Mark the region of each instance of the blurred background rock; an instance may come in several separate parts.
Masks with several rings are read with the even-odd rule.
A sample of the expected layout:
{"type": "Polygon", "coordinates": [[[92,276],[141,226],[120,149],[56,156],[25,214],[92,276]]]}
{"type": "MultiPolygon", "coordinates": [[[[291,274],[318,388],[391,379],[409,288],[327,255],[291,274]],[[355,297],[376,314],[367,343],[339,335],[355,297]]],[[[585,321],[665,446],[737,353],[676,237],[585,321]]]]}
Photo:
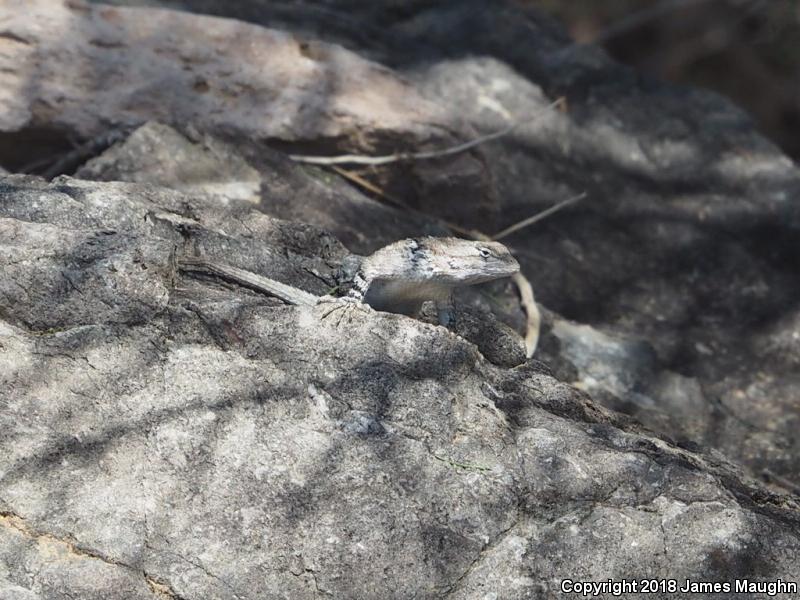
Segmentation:
{"type": "Polygon", "coordinates": [[[600,44],[617,60],[660,78],[683,84],[708,88],[730,97],[753,115],[762,131],[795,160],[800,156],[800,5],[796,0],[605,0],[601,2],[594,0],[516,0],[520,5],[537,7],[550,13],[562,21],[577,42],[600,44]]]}

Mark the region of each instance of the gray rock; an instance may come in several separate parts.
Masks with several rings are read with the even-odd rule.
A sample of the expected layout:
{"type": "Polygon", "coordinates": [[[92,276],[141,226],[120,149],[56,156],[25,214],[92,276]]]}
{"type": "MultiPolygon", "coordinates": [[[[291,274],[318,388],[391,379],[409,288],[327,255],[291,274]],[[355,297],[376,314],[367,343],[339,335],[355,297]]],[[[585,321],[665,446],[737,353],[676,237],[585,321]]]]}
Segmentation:
{"type": "Polygon", "coordinates": [[[0,572],[14,591],[44,598],[309,598],[327,595],[343,598],[482,597],[494,593],[506,598],[552,597],[563,578],[600,580],[615,572],[635,577],[732,581],[736,578],[797,580],[800,537],[797,502],[761,489],[719,458],[690,453],[643,433],[535,365],[504,369],[485,362],[474,346],[440,327],[364,308],[335,323],[319,310],[285,306],[243,291],[179,276],[171,265],[171,252],[196,244],[235,263],[256,262],[290,282],[314,289],[298,265],[320,264],[325,252],[338,253],[321,232],[261,215],[245,205],[225,204],[153,186],[60,179],[52,183],[16,176],[2,182],[0,245],[4,277],[0,350],[0,572]],[[57,282],[71,272],[77,285],[57,282]]]}
{"type": "Polygon", "coordinates": [[[420,234],[447,235],[447,230],[427,217],[394,208],[367,197],[339,179],[320,169],[294,163],[279,152],[239,139],[229,142],[207,133],[188,132],[182,133],[171,127],[155,122],[148,122],[137,129],[125,140],[85,164],[76,174],[81,178],[110,181],[149,182],[188,193],[215,196],[221,201],[246,200],[266,213],[279,218],[312,224],[331,232],[354,252],[368,254],[382,246],[402,238],[420,234]]]}
{"type": "MultiPolygon", "coordinates": [[[[613,335],[645,340],[657,353],[656,379],[681,378],[652,385],[674,387],[676,381],[688,382],[680,404],[692,411],[676,414],[664,433],[684,432],[701,445],[715,447],[759,473],[765,468],[800,482],[800,441],[795,434],[797,407],[793,386],[800,346],[792,336],[798,285],[796,266],[800,212],[795,201],[800,185],[797,167],[757,131],[748,115],[721,97],[703,90],[671,87],[616,64],[596,48],[574,45],[551,21],[516,4],[476,0],[416,4],[408,11],[377,11],[336,0],[327,7],[347,7],[347,14],[390,32],[381,38],[350,34],[344,24],[334,29],[337,40],[403,71],[429,100],[447,105],[484,134],[538,114],[556,97],[565,96],[568,110],[548,113],[483,148],[495,185],[499,219],[495,230],[480,217],[465,221],[489,234],[582,191],[589,197],[578,205],[506,240],[515,250],[542,304],[571,320],[599,327],[613,335]]],[[[230,8],[212,0],[190,0],[183,5],[222,14],[230,8]]],[[[430,211],[443,216],[457,210],[447,200],[430,205],[430,211]]],[[[296,11],[298,21],[311,19],[311,11],[296,11]]],[[[243,3],[251,8],[265,4],[255,0],[243,3]]]]}
{"type": "Polygon", "coordinates": [[[1,59],[7,80],[0,117],[0,131],[13,132],[44,118],[86,138],[104,132],[108,125],[157,119],[168,122],[191,123],[204,129],[240,132],[243,137],[274,138],[290,141],[353,135],[355,122],[374,129],[398,127],[423,133],[429,130],[421,123],[445,125],[440,119],[446,116],[437,105],[427,102],[393,73],[341,47],[312,40],[301,40],[287,32],[251,26],[246,23],[158,9],[115,8],[50,0],[31,0],[23,13],[9,4],[1,9],[11,42],[1,59]],[[87,71],[92,68],[103,76],[102,86],[87,71]],[[47,101],[48,113],[39,115],[37,103],[47,101]],[[84,72],[84,77],[72,77],[76,71],[84,72]],[[40,84],[25,87],[33,79],[40,84]]]}
{"type": "Polygon", "coordinates": [[[4,599],[11,600],[41,600],[42,597],[20,586],[10,584],[8,581],[0,580],[0,593],[4,599]]]}
{"type": "Polygon", "coordinates": [[[248,201],[257,205],[260,199],[261,175],[246,160],[227,145],[206,135],[195,134],[199,139],[193,141],[172,128],[156,122],[148,122],[133,131],[124,141],[113,146],[101,155],[90,160],[78,169],[75,175],[83,179],[111,181],[120,180],[154,184],[178,190],[187,194],[200,194],[217,196],[226,199],[248,201]]]}
{"type": "MultiPolygon", "coordinates": [[[[211,0],[162,0],[159,5],[232,17],[283,28],[338,43],[405,73],[422,95],[487,133],[538,114],[554,97],[567,97],[566,113],[550,113],[479,150],[492,175],[495,223],[460,195],[442,195],[424,182],[414,186],[415,197],[430,198],[423,210],[490,233],[582,191],[589,195],[583,202],[508,240],[533,284],[538,300],[568,319],[598,327],[613,335],[644,340],[657,351],[654,387],[681,388],[682,406],[692,410],[675,414],[669,401],[660,414],[673,413],[662,432],[719,449],[759,473],[765,468],[800,483],[800,457],[793,378],[800,359],[800,345],[792,336],[798,286],[795,268],[800,214],[795,201],[800,185],[796,166],[758,133],[749,117],[729,102],[706,91],[669,86],[614,63],[598,49],[573,44],[553,22],[532,9],[484,0],[422,1],[404,6],[333,0],[320,4],[244,0],[234,3],[211,0]]],[[[351,230],[343,240],[360,253],[379,247],[384,239],[372,245],[351,230]]],[[[602,399],[641,418],[641,403],[621,402],[609,395],[602,399]]],[[[424,181],[436,181],[436,164],[424,181]]],[[[344,222],[353,223],[353,212],[347,212],[344,222]]],[[[646,421],[656,427],[656,412],[646,421]]],[[[363,230],[374,230],[374,218],[363,230]]]]}
{"type": "MultiPolygon", "coordinates": [[[[156,9],[98,6],[66,0],[30,0],[24,12],[9,4],[0,5],[0,13],[9,41],[0,59],[4,80],[0,96],[0,162],[13,170],[27,170],[33,165],[56,167],[77,140],[91,146],[112,129],[130,127],[152,120],[227,135],[261,144],[267,139],[284,149],[307,150],[309,141],[327,140],[322,155],[350,152],[373,153],[383,147],[396,152],[399,139],[412,150],[432,144],[447,147],[475,134],[440,106],[426,100],[398,74],[339,46],[237,21],[156,9]]],[[[463,154],[439,160],[437,171],[418,170],[412,161],[403,172],[384,168],[379,186],[406,188],[417,181],[440,196],[467,199],[487,217],[494,211],[488,191],[490,176],[482,162],[472,155],[463,154]]],[[[208,165],[199,164],[181,171],[192,179],[208,165]]],[[[248,173],[244,173],[245,188],[236,193],[250,193],[248,173]]]]}
{"type": "Polygon", "coordinates": [[[699,382],[666,369],[660,364],[653,348],[645,341],[607,334],[587,325],[581,325],[555,318],[551,332],[560,342],[559,356],[571,362],[576,368],[574,375],[568,379],[575,386],[586,391],[609,408],[632,415],[648,427],[684,444],[691,444],[713,434],[709,429],[714,419],[724,418],[706,398],[699,382]]]}
{"type": "MultiPolygon", "coordinates": [[[[591,48],[574,46],[552,22],[515,4],[471,0],[378,4],[337,0],[318,3],[181,1],[181,7],[245,13],[295,30],[293,35],[205,17],[39,0],[22,11],[5,6],[0,162],[11,167],[69,149],[69,138],[89,139],[113,126],[152,121],[81,169],[81,177],[132,182],[3,177],[0,189],[0,596],[54,598],[521,598],[558,596],[561,579],[799,580],[800,510],[796,497],[766,490],[714,448],[792,488],[800,454],[796,435],[797,285],[798,176],[795,166],[756,133],[745,114],[716,96],[648,81],[591,48]],[[403,235],[440,231],[439,217],[491,233],[581,190],[590,194],[581,204],[508,239],[542,302],[589,330],[549,316],[539,361],[517,366],[509,339],[498,333],[494,355],[436,325],[363,309],[336,320],[219,282],[185,277],[174,269],[177,254],[198,252],[320,294],[330,289],[349,248],[362,254],[403,235]],[[482,133],[533,115],[562,93],[569,106],[453,160],[396,165],[373,175],[372,187],[425,213],[379,205],[328,172],[288,162],[285,144],[322,154],[354,149],[371,154],[449,144],[482,133]],[[313,30],[394,69],[304,37],[313,30]],[[677,446],[597,402],[620,409],[683,444],[677,446]],[[318,91],[319,73],[343,77],[318,91]],[[553,377],[550,371],[591,391],[595,399],[553,377]],[[251,61],[252,48],[274,50],[251,61]]],[[[464,323],[481,338],[498,328],[478,317],[464,323]]]]}
{"type": "MultiPolygon", "coordinates": [[[[149,121],[133,132],[125,141],[114,146],[79,169],[77,176],[95,180],[146,182],[155,183],[190,194],[205,194],[226,203],[230,201],[249,201],[271,215],[311,223],[331,231],[355,249],[369,252],[404,235],[417,235],[421,232],[446,235],[448,231],[430,220],[382,205],[345,186],[316,169],[311,173],[274,152],[262,149],[256,157],[247,146],[226,143],[208,134],[194,142],[171,127],[149,121]],[[369,237],[364,236],[369,226],[369,237]],[[257,171],[251,164],[260,166],[257,171]]],[[[460,307],[455,332],[477,345],[484,356],[496,365],[513,366],[523,363],[526,357],[522,340],[512,326],[520,330],[521,313],[517,303],[500,308],[511,327],[493,318],[492,308],[479,293],[467,289],[460,292],[465,301],[460,307]]],[[[352,254],[346,258],[335,282],[343,291],[351,283],[361,257],[352,254]]],[[[439,322],[434,314],[426,320],[432,323],[439,322]]],[[[480,289],[499,289],[497,283],[480,289]]],[[[494,307],[502,295],[494,294],[494,307]]]]}
{"type": "MultiPolygon", "coordinates": [[[[567,98],[567,111],[550,113],[486,148],[486,159],[495,177],[502,226],[518,221],[553,203],[584,191],[588,199],[505,241],[515,249],[541,303],[570,320],[594,326],[615,337],[641,339],[657,351],[648,395],[660,405],[645,419],[639,402],[623,404],[606,396],[610,407],[622,408],[668,435],[717,449],[760,474],[764,468],[800,483],[800,439],[797,435],[796,365],[800,363],[800,347],[793,335],[799,285],[796,273],[800,211],[795,200],[800,189],[800,175],[794,163],[760,135],[749,117],[728,101],[703,90],[674,88],[614,63],[596,49],[570,44],[545,19],[507,4],[493,11],[487,2],[445,3],[405,22],[404,33],[440,49],[423,62],[403,63],[409,75],[431,101],[445,102],[482,132],[494,131],[513,120],[532,117],[557,95],[567,98]]],[[[633,362],[621,371],[637,372],[639,353],[632,354],[633,362]]]]}

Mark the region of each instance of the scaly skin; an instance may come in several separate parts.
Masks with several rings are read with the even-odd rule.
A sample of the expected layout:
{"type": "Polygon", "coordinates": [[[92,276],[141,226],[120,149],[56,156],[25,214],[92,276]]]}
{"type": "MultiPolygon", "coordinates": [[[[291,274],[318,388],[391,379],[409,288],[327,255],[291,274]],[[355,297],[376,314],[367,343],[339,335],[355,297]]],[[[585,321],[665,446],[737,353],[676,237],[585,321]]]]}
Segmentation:
{"type": "Polygon", "coordinates": [[[424,237],[399,241],[380,249],[365,259],[354,280],[354,288],[350,294],[351,298],[365,303],[377,310],[400,313],[415,316],[425,301],[435,301],[440,323],[446,326],[452,322],[452,292],[454,288],[486,282],[513,275],[519,271],[519,265],[505,246],[497,242],[472,241],[455,238],[424,237]]]}
{"type": "MultiPolygon", "coordinates": [[[[282,299],[290,304],[307,306],[320,303],[337,303],[340,309],[343,303],[354,306],[362,302],[377,310],[416,316],[424,301],[434,301],[437,306],[439,321],[444,326],[452,323],[452,292],[455,287],[478,284],[513,275],[519,271],[519,265],[505,246],[497,242],[472,241],[455,238],[424,237],[398,241],[380,249],[363,260],[354,278],[354,287],[344,299],[325,296],[318,298],[302,290],[250,272],[196,257],[185,257],[179,261],[182,270],[201,272],[225,279],[282,299]]],[[[330,315],[338,307],[333,307],[322,316],[330,315]]]]}

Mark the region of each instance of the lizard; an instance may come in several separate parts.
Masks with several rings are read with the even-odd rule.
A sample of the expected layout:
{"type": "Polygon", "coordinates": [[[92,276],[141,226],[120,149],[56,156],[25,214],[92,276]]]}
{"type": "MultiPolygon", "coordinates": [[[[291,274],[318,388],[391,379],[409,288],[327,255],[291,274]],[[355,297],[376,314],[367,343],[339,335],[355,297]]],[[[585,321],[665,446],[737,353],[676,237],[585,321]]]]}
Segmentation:
{"type": "Polygon", "coordinates": [[[186,257],[179,260],[177,265],[183,270],[210,274],[276,297],[292,305],[313,306],[323,302],[336,301],[365,304],[376,310],[417,316],[424,302],[433,300],[436,305],[439,324],[447,326],[453,323],[452,292],[457,287],[477,284],[511,276],[519,272],[519,264],[504,245],[498,242],[466,240],[452,237],[422,237],[402,240],[389,244],[361,260],[353,274],[353,288],[344,297],[318,296],[283,283],[237,268],[209,261],[202,258],[186,257]]]}

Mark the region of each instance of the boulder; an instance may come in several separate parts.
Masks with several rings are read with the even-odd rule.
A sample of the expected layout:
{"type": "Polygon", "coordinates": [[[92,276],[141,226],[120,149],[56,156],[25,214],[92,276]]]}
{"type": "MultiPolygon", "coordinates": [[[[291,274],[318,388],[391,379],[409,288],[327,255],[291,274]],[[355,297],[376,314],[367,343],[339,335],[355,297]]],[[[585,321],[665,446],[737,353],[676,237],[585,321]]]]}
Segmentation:
{"type": "Polygon", "coordinates": [[[800,581],[800,522],[797,420],[798,315],[796,166],[756,132],[748,116],[717,95],[658,83],[614,63],[598,49],[574,45],[552,21],[518,3],[471,0],[370,3],[161,0],[161,8],[98,5],[72,0],[13,0],[0,7],[0,165],[49,176],[2,175],[0,191],[0,598],[544,598],[561,596],[564,582],[604,582],[664,580],[661,598],[689,581],[727,584],[733,597],[761,597],[736,582],[800,581]],[[344,262],[404,236],[447,233],[452,225],[492,234],[581,191],[587,199],[503,240],[513,250],[543,307],[541,350],[523,365],[508,326],[522,332],[524,317],[507,282],[461,295],[462,329],[453,332],[421,320],[361,308],[331,317],[318,307],[296,307],[228,283],[178,271],[180,256],[199,253],[322,296],[335,286],[344,262]],[[444,148],[516,124],[506,135],[457,155],[339,171],[297,163],[288,154],[379,154],[444,148]],[[212,12],[252,23],[162,8],[212,12]],[[567,99],[560,111],[545,108],[560,95],[567,99]]]}
{"type": "Polygon", "coordinates": [[[316,293],[344,251],[322,230],[265,216],[243,200],[228,203],[145,184],[10,176],[0,182],[0,254],[3,307],[0,329],[0,559],[3,597],[26,598],[356,598],[381,597],[522,598],[555,596],[564,581],[657,578],[716,580],[797,580],[800,527],[797,500],[767,492],[719,456],[696,454],[674,446],[594,403],[586,394],[556,379],[536,360],[515,369],[492,365],[470,344],[444,328],[364,308],[343,319],[324,318],[321,308],[295,307],[237,288],[177,273],[174,256],[188,248],[258,270],[316,293]]]}

